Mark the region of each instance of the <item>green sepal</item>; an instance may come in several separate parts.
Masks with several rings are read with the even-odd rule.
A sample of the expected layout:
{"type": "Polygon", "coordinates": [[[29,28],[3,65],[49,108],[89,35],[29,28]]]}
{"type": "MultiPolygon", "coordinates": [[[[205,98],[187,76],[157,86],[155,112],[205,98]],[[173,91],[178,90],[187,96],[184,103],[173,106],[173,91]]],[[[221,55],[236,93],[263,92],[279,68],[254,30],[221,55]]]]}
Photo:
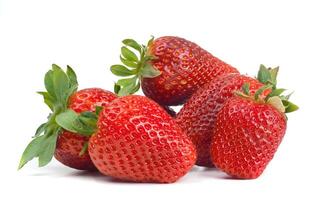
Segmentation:
{"type": "Polygon", "coordinates": [[[121,42],[127,46],[131,47],[138,51],[140,54],[142,50],[141,44],[140,46],[135,40],[131,39],[125,39],[121,42]]]}
{"type": "Polygon", "coordinates": [[[299,109],[299,107],[295,104],[287,100],[282,100],[282,102],[285,107],[285,113],[288,113],[293,112],[299,109]]]}
{"type": "Polygon", "coordinates": [[[110,69],[113,74],[119,76],[130,76],[135,74],[135,71],[134,70],[130,70],[126,67],[122,65],[112,65],[110,69]]]}
{"type": "Polygon", "coordinates": [[[24,151],[20,160],[19,164],[18,169],[21,169],[26,163],[34,158],[38,157],[39,158],[38,162],[40,167],[44,166],[51,161],[51,160],[53,156],[57,138],[58,134],[59,130],[60,131],[59,127],[54,127],[56,128],[52,130],[46,134],[39,136],[35,137],[28,145],[24,151]]]}
{"type": "Polygon", "coordinates": [[[138,60],[139,60],[137,56],[134,52],[127,48],[128,47],[123,46],[121,49],[121,55],[126,59],[133,62],[138,62],[138,60]]]}
{"type": "Polygon", "coordinates": [[[150,55],[148,49],[154,40],[153,35],[148,42],[148,46],[138,44],[135,40],[131,39],[126,39],[121,42],[126,45],[121,48],[121,52],[120,59],[123,65],[111,65],[110,69],[114,75],[125,77],[128,76],[131,78],[121,79],[114,85],[114,89],[115,93],[121,96],[132,94],[138,91],[140,87],[142,78],[153,78],[161,75],[161,71],[160,71],[151,64],[153,60],[158,59],[154,55],[150,55]],[[139,57],[133,52],[140,53],[139,57]],[[127,68],[134,68],[131,70],[127,68]]]}
{"type": "Polygon", "coordinates": [[[79,156],[82,156],[87,152],[88,148],[88,142],[86,141],[83,146],[80,152],[79,151],[79,156]]]}
{"type": "Polygon", "coordinates": [[[95,113],[98,117],[100,113],[103,109],[103,107],[102,106],[96,106],[95,109],[95,113]]]}
{"type": "Polygon", "coordinates": [[[47,121],[46,123],[41,124],[37,129],[35,134],[34,137],[37,137],[38,136],[45,131],[48,125],[47,121]]]}
{"type": "Polygon", "coordinates": [[[275,96],[280,96],[285,90],[286,92],[286,89],[280,88],[275,88],[277,89],[273,89],[269,94],[268,93],[267,100],[272,97],[275,96]]]}
{"type": "Polygon", "coordinates": [[[147,64],[142,70],[141,75],[145,78],[153,78],[158,76],[162,73],[161,72],[150,64],[147,64]]]}
{"type": "Polygon", "coordinates": [[[57,124],[66,130],[85,136],[91,136],[97,129],[96,123],[97,121],[97,117],[94,113],[88,114],[90,113],[86,112],[79,114],[74,111],[70,109],[69,109],[64,112],[59,114],[55,119],[57,124]]]}
{"type": "Polygon", "coordinates": [[[255,92],[254,96],[255,100],[258,100],[260,95],[266,90],[271,88],[274,86],[270,85],[265,85],[261,87],[255,92]]]}
{"type": "Polygon", "coordinates": [[[36,92],[41,95],[42,95],[45,103],[50,109],[52,112],[54,109],[54,105],[55,99],[47,92],[36,92]]]}
{"type": "Polygon", "coordinates": [[[250,93],[250,84],[248,83],[244,83],[242,87],[242,89],[245,95],[249,95],[250,93]]]}
{"type": "Polygon", "coordinates": [[[45,102],[52,111],[48,117],[48,121],[40,125],[37,129],[32,141],[29,144],[24,151],[20,160],[19,169],[23,167],[26,163],[34,158],[38,158],[39,166],[41,167],[47,165],[51,160],[53,156],[56,146],[56,141],[58,136],[61,131],[61,127],[56,123],[56,116],[63,112],[67,109],[69,98],[77,89],[78,85],[77,78],[76,74],[70,66],[67,66],[67,69],[65,73],[57,64],[52,64],[52,69],[48,71],[45,75],[44,81],[45,87],[47,91],[38,93],[43,96],[45,102]]]}
{"type": "Polygon", "coordinates": [[[44,135],[45,137],[42,142],[43,143],[42,146],[41,150],[38,156],[39,157],[38,162],[39,160],[39,167],[42,167],[46,165],[51,161],[55,151],[57,138],[59,133],[61,129],[60,127],[55,128],[52,133],[44,135]]]}
{"type": "Polygon", "coordinates": [[[116,83],[114,83],[114,93],[117,94],[118,94],[121,88],[121,86],[116,83]]]}
{"type": "Polygon", "coordinates": [[[138,66],[139,65],[135,62],[130,61],[124,58],[120,55],[120,61],[126,66],[132,68],[137,68],[138,66]]]}

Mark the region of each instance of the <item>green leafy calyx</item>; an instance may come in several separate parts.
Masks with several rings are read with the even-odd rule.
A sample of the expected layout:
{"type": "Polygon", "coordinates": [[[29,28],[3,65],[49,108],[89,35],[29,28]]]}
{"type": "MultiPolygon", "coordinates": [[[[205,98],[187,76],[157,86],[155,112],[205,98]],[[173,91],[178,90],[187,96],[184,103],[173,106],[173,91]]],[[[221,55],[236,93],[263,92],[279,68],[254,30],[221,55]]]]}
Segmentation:
{"type": "Polygon", "coordinates": [[[267,103],[273,106],[279,111],[283,113],[287,113],[296,111],[299,107],[290,101],[289,100],[291,94],[287,95],[283,95],[283,93],[287,90],[282,88],[277,88],[277,77],[279,69],[279,67],[273,68],[267,68],[263,65],[260,65],[260,68],[258,73],[257,78],[260,82],[264,84],[264,85],[255,92],[253,96],[250,96],[250,87],[249,83],[245,83],[242,87],[242,91],[238,92],[236,92],[237,95],[248,98],[252,98],[256,101],[267,103]],[[267,95],[262,95],[267,92],[268,91],[267,95]]]}
{"type": "Polygon", "coordinates": [[[69,109],[67,109],[69,97],[77,90],[78,86],[77,77],[75,73],[71,67],[67,65],[67,69],[65,73],[58,65],[53,64],[52,69],[48,71],[45,75],[44,81],[46,90],[45,92],[37,92],[43,96],[44,101],[49,108],[52,112],[49,114],[47,122],[44,123],[39,126],[31,142],[27,146],[23,153],[19,164],[18,169],[21,169],[26,163],[34,158],[38,158],[39,166],[41,167],[47,165],[51,160],[54,154],[56,146],[56,141],[59,133],[61,132],[62,128],[56,121],[57,117],[69,109]]]}
{"type": "Polygon", "coordinates": [[[148,46],[138,44],[135,40],[131,39],[126,39],[121,42],[125,45],[121,48],[120,62],[121,60],[122,64],[112,65],[110,68],[111,72],[116,76],[125,77],[125,78],[119,80],[115,83],[114,92],[120,96],[123,96],[135,93],[139,90],[142,77],[143,78],[153,78],[158,76],[162,73],[152,65],[152,60],[157,59],[153,55],[149,55],[148,49],[153,42],[154,38],[152,37],[148,42],[148,46]]]}

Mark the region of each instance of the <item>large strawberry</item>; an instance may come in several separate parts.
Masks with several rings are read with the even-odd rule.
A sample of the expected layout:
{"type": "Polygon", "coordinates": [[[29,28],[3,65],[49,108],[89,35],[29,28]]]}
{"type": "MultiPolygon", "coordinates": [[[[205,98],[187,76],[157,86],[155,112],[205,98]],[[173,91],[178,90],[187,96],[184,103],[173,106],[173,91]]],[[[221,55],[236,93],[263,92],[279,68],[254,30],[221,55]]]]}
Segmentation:
{"type": "Polygon", "coordinates": [[[270,85],[264,86],[256,92],[253,97],[249,92],[249,83],[245,83],[244,87],[244,93],[234,97],[228,100],[216,116],[215,128],[212,132],[212,141],[211,150],[212,160],[215,166],[232,176],[239,178],[251,179],[259,177],[273,157],[284,136],[287,123],[285,113],[297,110],[297,106],[288,101],[289,96],[279,96],[283,91],[283,89],[273,89],[271,93],[266,97],[261,98],[259,94],[270,85]]]}
{"type": "MultiPolygon", "coordinates": [[[[209,83],[200,88],[197,92],[196,91],[179,112],[175,120],[191,139],[196,146],[198,155],[197,160],[197,165],[203,166],[212,167],[212,162],[210,156],[210,148],[212,132],[218,111],[220,110],[227,99],[234,96],[234,92],[240,89],[245,82],[251,83],[249,89],[251,94],[258,90],[267,81],[264,75],[269,71],[262,65],[260,68],[258,75],[258,80],[245,75],[241,75],[236,73],[223,75],[213,80],[209,83]]],[[[278,68],[272,70],[273,75],[272,79],[273,83],[276,79],[276,75],[278,68]]]]}
{"type": "MultiPolygon", "coordinates": [[[[39,127],[34,138],[29,144],[25,150],[20,161],[19,168],[23,167],[27,162],[36,157],[39,157],[39,166],[44,166],[49,163],[53,156],[62,163],[75,169],[90,170],[95,168],[86,150],[89,137],[84,135],[77,134],[69,131],[63,130],[58,123],[59,116],[63,113],[71,109],[78,113],[81,113],[82,118],[76,123],[81,124],[86,123],[92,119],[86,116],[93,117],[97,106],[104,106],[111,101],[116,98],[116,95],[110,92],[97,88],[91,88],[78,91],[77,90],[78,85],[76,75],[72,69],[68,66],[66,73],[61,70],[57,65],[53,65],[51,70],[46,73],[45,80],[45,86],[48,92],[39,92],[44,98],[45,102],[53,112],[48,116],[48,121],[39,127]]],[[[83,125],[83,126],[73,131],[80,131],[84,133],[91,132],[94,128],[83,125]]]]}
{"type": "MultiPolygon", "coordinates": [[[[97,123],[98,131],[93,133],[89,141],[89,153],[94,164],[101,173],[122,180],[141,182],[151,182],[170,183],[176,181],[190,170],[196,161],[196,153],[195,148],[190,140],[175,122],[173,118],[159,105],[146,97],[133,95],[129,95],[115,100],[106,106],[100,113],[97,123]]],[[[67,130],[75,123],[71,122],[75,120],[80,116],[74,112],[64,113],[62,117],[65,123],[64,126],[67,130]]]]}
{"type": "Polygon", "coordinates": [[[216,77],[223,74],[230,73],[238,73],[236,69],[220,60],[194,43],[179,37],[167,36],[153,40],[153,38],[149,41],[147,46],[140,45],[135,41],[131,39],[122,40],[124,45],[121,49],[121,54],[120,59],[124,65],[115,65],[111,66],[111,70],[115,75],[122,76],[130,76],[130,78],[121,79],[116,84],[116,92],[121,96],[134,93],[138,90],[141,83],[144,94],[158,103],[162,105],[176,105],[183,104],[196,90],[216,77]],[[140,54],[139,58],[129,47],[135,50],[140,54]]]}

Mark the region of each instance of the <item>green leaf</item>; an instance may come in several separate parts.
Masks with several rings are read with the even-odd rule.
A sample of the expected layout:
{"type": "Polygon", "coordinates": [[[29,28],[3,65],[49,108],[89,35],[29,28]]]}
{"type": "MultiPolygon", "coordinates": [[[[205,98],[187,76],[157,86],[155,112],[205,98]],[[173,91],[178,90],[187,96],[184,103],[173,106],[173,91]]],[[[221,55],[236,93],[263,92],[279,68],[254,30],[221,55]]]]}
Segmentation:
{"type": "Polygon", "coordinates": [[[88,148],[88,142],[86,141],[83,146],[79,154],[79,156],[81,156],[85,154],[87,152],[88,148]]]}
{"type": "Polygon", "coordinates": [[[76,74],[72,68],[68,65],[67,66],[67,70],[66,72],[70,81],[70,86],[78,86],[78,83],[76,74]]]}
{"type": "Polygon", "coordinates": [[[126,39],[122,41],[122,43],[133,48],[139,52],[141,52],[141,47],[135,40],[131,39],[126,39]]]}
{"type": "Polygon", "coordinates": [[[69,109],[64,112],[56,116],[55,120],[58,125],[67,130],[72,132],[80,134],[85,136],[89,136],[96,131],[96,118],[93,126],[93,123],[94,119],[90,118],[87,115],[87,119],[85,116],[81,116],[72,110],[69,109]]]}
{"type": "Polygon", "coordinates": [[[101,106],[96,106],[95,111],[95,112],[98,117],[100,113],[103,109],[103,107],[101,106]]]}
{"type": "Polygon", "coordinates": [[[135,53],[128,49],[127,47],[123,46],[121,49],[121,53],[124,58],[130,61],[136,62],[140,61],[139,60],[135,53]]]}
{"type": "Polygon", "coordinates": [[[135,62],[130,61],[124,58],[120,55],[120,59],[123,64],[129,67],[133,68],[137,68],[138,66],[139,65],[135,62]]]}
{"type": "Polygon", "coordinates": [[[153,43],[154,39],[154,36],[151,36],[151,40],[150,38],[147,44],[147,46],[149,46],[153,43]]]}
{"type": "Polygon", "coordinates": [[[288,113],[293,112],[299,109],[299,107],[295,104],[287,100],[282,100],[282,102],[285,107],[285,113],[288,113]]]}
{"type": "Polygon", "coordinates": [[[32,140],[27,146],[23,153],[19,164],[18,169],[20,169],[29,161],[36,157],[38,157],[40,151],[41,151],[43,140],[44,142],[45,136],[46,135],[42,135],[42,136],[37,137],[32,140]]]}
{"type": "Polygon", "coordinates": [[[143,68],[141,73],[142,75],[142,77],[147,78],[153,78],[158,76],[162,73],[161,72],[150,64],[146,64],[143,68]]]}
{"type": "Polygon", "coordinates": [[[267,83],[271,80],[271,76],[269,71],[265,66],[261,64],[260,67],[258,74],[258,80],[262,83],[266,84],[267,83]]]}
{"type": "Polygon", "coordinates": [[[269,94],[267,98],[269,98],[275,96],[279,96],[287,89],[280,88],[276,88],[278,89],[275,89],[269,94]]]}
{"type": "Polygon", "coordinates": [[[66,104],[67,102],[67,98],[69,94],[68,90],[70,85],[68,76],[66,74],[60,67],[57,67],[53,66],[53,81],[55,92],[58,102],[66,104]]]}
{"type": "Polygon", "coordinates": [[[133,83],[122,87],[119,92],[118,95],[121,96],[125,96],[131,94],[133,94],[135,90],[136,86],[136,85],[137,84],[133,83]]]}
{"type": "Polygon", "coordinates": [[[48,93],[52,98],[52,100],[55,100],[56,94],[55,96],[55,92],[53,80],[53,71],[51,70],[49,70],[45,75],[44,81],[45,85],[45,87],[48,93]]]}
{"type": "Polygon", "coordinates": [[[45,103],[53,112],[54,106],[54,100],[52,96],[51,98],[51,95],[47,92],[36,92],[41,95],[42,95],[45,103]]]}
{"type": "Polygon", "coordinates": [[[245,95],[249,95],[250,91],[250,84],[248,83],[244,83],[242,87],[242,89],[245,95]]]}
{"type": "Polygon", "coordinates": [[[47,122],[42,124],[37,128],[35,135],[33,136],[36,137],[38,136],[45,131],[46,128],[48,123],[47,122]]]}
{"type": "Polygon", "coordinates": [[[42,167],[46,165],[51,161],[55,151],[57,138],[60,131],[60,129],[58,126],[53,132],[52,134],[46,135],[42,142],[42,148],[39,154],[39,167],[42,167]]]}
{"type": "Polygon", "coordinates": [[[279,69],[279,67],[277,67],[275,68],[269,69],[270,77],[271,81],[274,86],[275,88],[277,84],[277,77],[279,69]]]}
{"type": "Polygon", "coordinates": [[[256,92],[254,96],[255,100],[258,100],[259,96],[266,90],[272,88],[272,85],[265,85],[261,87],[256,91],[256,92]]]}
{"type": "Polygon", "coordinates": [[[114,93],[117,94],[118,94],[121,88],[121,86],[115,83],[114,86],[114,93]]]}
{"type": "Polygon", "coordinates": [[[140,82],[139,81],[133,89],[131,94],[135,93],[139,90],[140,86],[140,82]]]}
{"type": "Polygon", "coordinates": [[[117,81],[117,85],[124,86],[130,85],[131,84],[135,84],[137,79],[137,77],[135,76],[131,78],[121,79],[117,81]]]}
{"type": "Polygon", "coordinates": [[[135,71],[127,69],[125,66],[121,65],[112,65],[110,69],[113,74],[119,76],[127,76],[134,75],[135,73],[135,71]]]}

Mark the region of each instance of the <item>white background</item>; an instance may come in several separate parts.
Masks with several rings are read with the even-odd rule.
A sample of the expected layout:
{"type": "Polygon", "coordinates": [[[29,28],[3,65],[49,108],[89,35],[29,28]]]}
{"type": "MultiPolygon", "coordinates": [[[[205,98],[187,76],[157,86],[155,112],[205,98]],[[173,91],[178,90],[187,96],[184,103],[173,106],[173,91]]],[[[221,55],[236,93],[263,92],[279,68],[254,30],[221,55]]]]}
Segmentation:
{"type": "Polygon", "coordinates": [[[170,0],[148,1],[120,0],[112,1],[24,0],[0,0],[0,62],[1,112],[0,116],[1,126],[1,185],[0,199],[90,199],[196,199],[204,198],[217,199],[274,199],[278,198],[319,199],[319,161],[320,145],[319,118],[320,30],[320,7],[316,1],[305,0],[297,1],[212,1],[176,1],[170,0]],[[145,43],[151,35],[158,36],[171,35],[184,37],[195,42],[218,57],[238,68],[243,73],[255,75],[259,64],[263,63],[269,66],[280,65],[279,85],[295,91],[291,99],[301,107],[299,111],[289,115],[288,127],[286,135],[276,155],[262,176],[255,180],[230,180],[221,172],[196,167],[186,176],[174,184],[165,185],[157,184],[141,184],[116,182],[103,175],[81,172],[67,168],[54,161],[44,168],[37,168],[35,160],[20,171],[16,170],[20,155],[29,141],[37,126],[45,120],[48,110],[42,102],[42,98],[34,92],[44,89],[43,76],[53,62],[62,66],[71,65],[77,72],[81,88],[90,87],[101,87],[111,90],[114,78],[107,68],[112,64],[117,63],[122,39],[131,37],[145,43]]]}

